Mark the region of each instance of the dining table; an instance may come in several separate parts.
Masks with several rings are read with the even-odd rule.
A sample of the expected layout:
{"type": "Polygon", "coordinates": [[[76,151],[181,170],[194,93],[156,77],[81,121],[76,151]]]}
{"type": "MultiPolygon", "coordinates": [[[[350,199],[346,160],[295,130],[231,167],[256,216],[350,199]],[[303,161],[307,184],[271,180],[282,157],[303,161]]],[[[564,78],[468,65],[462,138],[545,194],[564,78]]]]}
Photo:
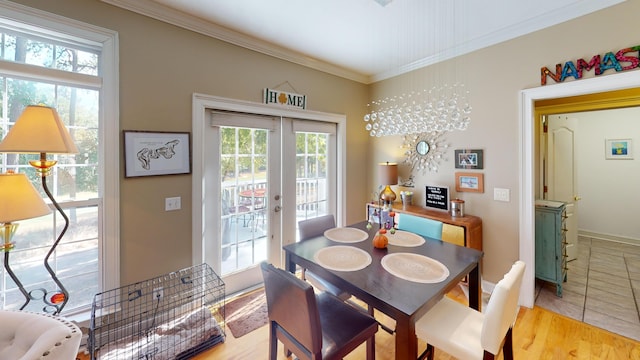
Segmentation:
{"type": "Polygon", "coordinates": [[[418,342],[415,332],[415,322],[462,281],[467,281],[469,289],[469,306],[477,310],[481,310],[480,266],[483,252],[478,250],[414,234],[402,234],[410,240],[407,244],[391,240],[397,235],[387,234],[391,242],[384,248],[373,247],[373,238],[379,230],[379,225],[370,226],[364,221],[342,228],[334,228],[315,238],[283,246],[286,270],[295,273],[297,266],[303,267],[386,315],[395,320],[395,359],[414,359],[418,358],[418,342]]]}

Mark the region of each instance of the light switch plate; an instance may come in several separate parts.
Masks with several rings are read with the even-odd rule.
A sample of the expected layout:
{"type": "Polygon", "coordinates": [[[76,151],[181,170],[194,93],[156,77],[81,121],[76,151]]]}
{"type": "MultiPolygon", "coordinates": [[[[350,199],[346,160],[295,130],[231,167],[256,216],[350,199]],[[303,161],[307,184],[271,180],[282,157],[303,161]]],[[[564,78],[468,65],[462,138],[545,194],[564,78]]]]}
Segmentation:
{"type": "Polygon", "coordinates": [[[510,200],[510,190],[508,189],[498,188],[494,188],[494,200],[498,201],[509,202],[510,200]]]}
{"type": "Polygon", "coordinates": [[[171,211],[180,210],[181,208],[181,198],[179,197],[173,197],[169,198],[165,198],[165,211],[171,211]]]}

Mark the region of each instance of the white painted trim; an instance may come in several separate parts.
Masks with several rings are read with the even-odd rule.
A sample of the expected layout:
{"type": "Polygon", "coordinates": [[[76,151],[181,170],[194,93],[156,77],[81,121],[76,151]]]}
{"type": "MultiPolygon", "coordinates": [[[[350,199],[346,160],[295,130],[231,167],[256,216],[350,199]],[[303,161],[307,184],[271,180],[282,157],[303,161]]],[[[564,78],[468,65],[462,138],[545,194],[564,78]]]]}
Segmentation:
{"type": "Polygon", "coordinates": [[[595,232],[583,230],[578,230],[578,236],[583,237],[618,243],[627,244],[636,246],[640,246],[640,239],[633,238],[620,236],[609,234],[595,232]]]}
{"type": "Polygon", "coordinates": [[[104,165],[102,169],[102,175],[104,194],[102,194],[104,213],[102,217],[105,221],[103,225],[104,243],[103,252],[107,261],[102,266],[103,271],[109,274],[103,274],[103,290],[113,289],[121,286],[120,277],[120,162],[120,118],[119,111],[120,107],[119,100],[119,37],[116,31],[103,42],[102,71],[103,84],[102,89],[101,124],[103,136],[101,140],[103,146],[101,153],[103,157],[101,160],[104,165]]]}
{"type": "Polygon", "coordinates": [[[520,158],[519,167],[520,171],[519,188],[520,196],[519,239],[520,259],[526,263],[526,268],[520,296],[520,304],[527,307],[533,307],[535,299],[535,235],[534,212],[534,155],[533,151],[535,147],[534,110],[534,102],[537,100],[557,98],[588,94],[640,87],[640,71],[635,71],[602,76],[589,79],[568,82],[524,90],[520,94],[520,123],[519,127],[520,137],[519,146],[520,158]]]}
{"type": "Polygon", "coordinates": [[[575,2],[569,6],[564,7],[564,9],[554,9],[552,12],[506,28],[501,28],[491,33],[484,36],[475,38],[471,41],[448,49],[443,49],[439,52],[431,56],[420,59],[409,64],[404,65],[386,72],[371,75],[369,83],[372,83],[400,75],[463,55],[527,34],[594,12],[617,4],[627,0],[608,0],[599,2],[575,2]]]}
{"type": "Polygon", "coordinates": [[[295,51],[242,34],[190,15],[162,6],[155,2],[148,0],[100,0],[106,3],[125,9],[174,25],[254,51],[334,75],[361,83],[368,83],[370,77],[327,62],[321,61],[295,51]]]}
{"type": "Polygon", "coordinates": [[[255,51],[344,78],[366,84],[374,83],[450,59],[551,26],[615,5],[627,0],[579,1],[565,7],[507,28],[501,28],[490,34],[447,49],[443,49],[436,54],[377,74],[368,75],[323,61],[318,60],[304,54],[236,32],[194,16],[183,13],[161,5],[151,0],[100,0],[106,3],[125,9],[208,36],[255,51]]]}
{"type": "Polygon", "coordinates": [[[206,229],[204,220],[206,216],[203,211],[203,205],[208,197],[205,181],[205,151],[206,143],[205,139],[206,129],[209,125],[206,114],[208,109],[223,110],[262,115],[279,116],[297,119],[323,121],[336,123],[337,127],[337,197],[338,201],[336,218],[343,223],[346,218],[345,210],[346,206],[346,115],[285,108],[258,103],[194,93],[192,99],[192,185],[192,260],[194,265],[201,264],[204,260],[204,241],[206,229]]]}

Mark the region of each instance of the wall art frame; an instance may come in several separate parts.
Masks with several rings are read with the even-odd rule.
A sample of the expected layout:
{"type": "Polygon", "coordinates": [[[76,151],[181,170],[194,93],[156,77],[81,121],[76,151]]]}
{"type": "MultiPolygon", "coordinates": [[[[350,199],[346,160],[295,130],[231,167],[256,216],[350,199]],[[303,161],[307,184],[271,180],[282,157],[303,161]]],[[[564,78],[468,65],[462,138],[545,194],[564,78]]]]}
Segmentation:
{"type": "Polygon", "coordinates": [[[483,173],[467,172],[455,172],[455,184],[456,191],[461,192],[469,192],[484,193],[484,184],[483,173]]]}
{"type": "Polygon", "coordinates": [[[123,130],[124,143],[125,173],[125,178],[152,176],[186,174],[191,174],[190,132],[162,132],[130,130],[123,130]]]}
{"type": "Polygon", "coordinates": [[[450,198],[449,191],[449,187],[443,186],[433,186],[427,185],[425,188],[426,207],[435,209],[448,211],[449,209],[450,198]]]}
{"type": "Polygon", "coordinates": [[[454,156],[455,168],[464,169],[484,169],[484,158],[482,149],[455,149],[454,152],[454,156]]]}
{"type": "Polygon", "coordinates": [[[605,139],[605,159],[626,160],[633,159],[633,143],[632,139],[605,139]]]}

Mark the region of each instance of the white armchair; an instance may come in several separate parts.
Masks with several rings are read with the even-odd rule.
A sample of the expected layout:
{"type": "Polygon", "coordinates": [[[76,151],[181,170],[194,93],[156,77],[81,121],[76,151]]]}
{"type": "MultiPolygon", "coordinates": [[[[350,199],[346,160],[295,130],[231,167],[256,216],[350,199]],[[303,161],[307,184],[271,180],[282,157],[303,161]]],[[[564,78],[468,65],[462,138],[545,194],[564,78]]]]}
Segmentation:
{"type": "Polygon", "coordinates": [[[29,360],[72,360],[76,359],[82,337],[82,333],[78,326],[64,318],[47,314],[24,311],[8,311],[0,310],[0,359],[29,360]]]}

